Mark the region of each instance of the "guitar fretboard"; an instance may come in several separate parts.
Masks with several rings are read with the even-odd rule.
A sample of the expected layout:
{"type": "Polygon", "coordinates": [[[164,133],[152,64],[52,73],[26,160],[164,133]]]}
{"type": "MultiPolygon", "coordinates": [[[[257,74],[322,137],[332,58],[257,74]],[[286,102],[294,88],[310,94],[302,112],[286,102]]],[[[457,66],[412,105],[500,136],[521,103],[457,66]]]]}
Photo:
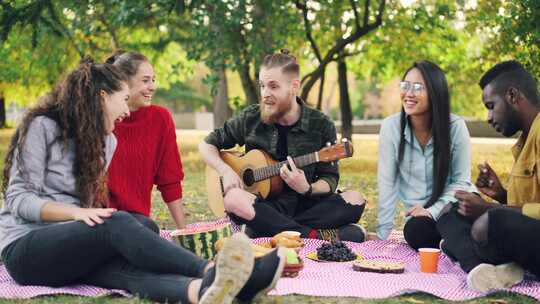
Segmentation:
{"type": "MultiPolygon", "coordinates": [[[[255,169],[253,173],[254,173],[254,178],[256,182],[267,179],[271,177],[279,175],[280,171],[280,168],[284,165],[288,163],[287,161],[283,161],[269,166],[255,169]]],[[[314,152],[309,154],[293,158],[295,165],[299,168],[301,168],[319,161],[318,152],[314,152]]]]}

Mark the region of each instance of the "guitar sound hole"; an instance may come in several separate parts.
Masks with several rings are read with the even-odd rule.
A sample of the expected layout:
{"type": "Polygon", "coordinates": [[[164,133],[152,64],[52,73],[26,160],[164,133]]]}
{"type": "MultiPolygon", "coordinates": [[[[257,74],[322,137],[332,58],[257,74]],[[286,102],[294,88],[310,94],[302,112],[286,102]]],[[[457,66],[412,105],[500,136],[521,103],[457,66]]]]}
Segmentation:
{"type": "Polygon", "coordinates": [[[246,186],[250,187],[255,183],[253,171],[252,169],[246,169],[243,174],[243,181],[246,186]]]}

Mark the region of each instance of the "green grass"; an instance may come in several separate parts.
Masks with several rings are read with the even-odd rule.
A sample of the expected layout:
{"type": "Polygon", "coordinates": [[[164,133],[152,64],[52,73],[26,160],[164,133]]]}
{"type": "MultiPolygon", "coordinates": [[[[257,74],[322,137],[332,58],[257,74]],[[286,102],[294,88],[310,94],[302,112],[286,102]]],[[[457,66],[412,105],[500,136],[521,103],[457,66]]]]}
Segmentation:
{"type": "MultiPolygon", "coordinates": [[[[376,204],[377,198],[376,175],[378,148],[376,139],[355,138],[354,142],[355,148],[355,156],[340,162],[341,179],[340,184],[341,188],[360,190],[369,200],[367,209],[363,217],[362,222],[370,231],[374,231],[376,223],[376,204]]],[[[205,134],[198,132],[183,131],[178,134],[179,145],[181,152],[185,175],[184,188],[184,199],[186,207],[187,219],[189,223],[205,220],[210,220],[215,218],[208,209],[206,205],[204,183],[204,165],[197,151],[197,145],[205,134]]],[[[386,304],[401,303],[444,303],[448,302],[426,294],[416,294],[381,300],[362,300],[355,298],[327,298],[304,296],[296,296],[264,297],[257,303],[382,303],[386,304]]],[[[473,144],[473,164],[487,160],[500,175],[502,181],[506,180],[512,163],[512,159],[508,144],[473,144]]],[[[0,300],[0,304],[7,303],[140,303],[151,303],[143,300],[111,297],[97,299],[66,296],[51,296],[32,300],[10,301],[0,300]]],[[[152,216],[162,228],[172,229],[174,225],[158,192],[154,191],[153,200],[152,216]]],[[[537,303],[528,297],[500,293],[488,297],[463,303],[490,303],[494,304],[515,303],[537,303]]],[[[13,130],[0,130],[0,156],[3,160],[13,130]]],[[[403,209],[401,208],[396,222],[399,227],[403,226],[403,209]]],[[[473,179],[478,173],[477,167],[473,166],[473,179]]],[[[0,162],[1,170],[4,162],[0,162]]]]}

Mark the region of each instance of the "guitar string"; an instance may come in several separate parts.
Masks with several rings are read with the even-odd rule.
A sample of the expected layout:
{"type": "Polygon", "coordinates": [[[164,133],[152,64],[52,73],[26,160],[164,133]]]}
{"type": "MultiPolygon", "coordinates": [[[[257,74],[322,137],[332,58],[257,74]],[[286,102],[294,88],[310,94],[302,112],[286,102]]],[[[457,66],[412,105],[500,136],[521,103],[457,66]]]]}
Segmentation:
{"type": "MultiPolygon", "coordinates": [[[[261,168],[254,169],[254,176],[255,182],[257,182],[279,174],[279,169],[285,164],[289,161],[282,161],[282,162],[261,168]]],[[[294,158],[293,159],[294,163],[299,167],[303,167],[316,162],[316,152],[294,158]]]]}

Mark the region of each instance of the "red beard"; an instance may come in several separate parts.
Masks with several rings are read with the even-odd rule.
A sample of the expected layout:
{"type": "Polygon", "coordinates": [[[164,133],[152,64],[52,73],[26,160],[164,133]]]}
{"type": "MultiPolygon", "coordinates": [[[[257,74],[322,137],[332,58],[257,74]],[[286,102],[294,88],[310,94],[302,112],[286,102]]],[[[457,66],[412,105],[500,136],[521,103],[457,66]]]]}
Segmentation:
{"type": "Polygon", "coordinates": [[[267,124],[271,124],[275,123],[284,116],[290,111],[292,107],[292,103],[288,101],[273,101],[275,102],[270,111],[264,103],[264,101],[261,101],[260,106],[260,116],[263,123],[267,124]]]}

